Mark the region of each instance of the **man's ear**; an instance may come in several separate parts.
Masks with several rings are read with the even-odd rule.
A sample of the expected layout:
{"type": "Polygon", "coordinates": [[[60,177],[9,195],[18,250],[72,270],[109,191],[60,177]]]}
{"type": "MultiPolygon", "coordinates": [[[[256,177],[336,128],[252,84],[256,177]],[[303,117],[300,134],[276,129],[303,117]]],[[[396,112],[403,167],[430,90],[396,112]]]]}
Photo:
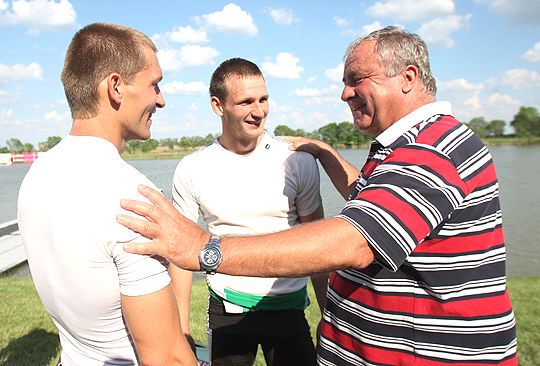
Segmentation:
{"type": "Polygon", "coordinates": [[[214,96],[212,96],[210,101],[211,103],[211,107],[215,114],[216,114],[221,117],[224,113],[223,110],[223,105],[221,101],[218,97],[214,96]]]}
{"type": "Polygon", "coordinates": [[[408,93],[411,91],[418,81],[418,69],[416,66],[412,65],[408,65],[404,71],[403,72],[403,80],[402,89],[403,93],[408,93]]]}
{"type": "Polygon", "coordinates": [[[121,76],[116,73],[112,73],[107,76],[107,89],[110,100],[117,104],[121,104],[123,82],[121,76]]]}

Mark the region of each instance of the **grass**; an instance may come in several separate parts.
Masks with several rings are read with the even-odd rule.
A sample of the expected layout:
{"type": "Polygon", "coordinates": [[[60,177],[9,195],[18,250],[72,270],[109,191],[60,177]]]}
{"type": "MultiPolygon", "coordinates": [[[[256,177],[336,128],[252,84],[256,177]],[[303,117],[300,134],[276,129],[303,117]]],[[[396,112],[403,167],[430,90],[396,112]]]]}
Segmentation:
{"type": "MultiPolygon", "coordinates": [[[[0,291],[2,298],[0,305],[0,366],[55,366],[59,358],[59,347],[57,331],[40,302],[30,278],[4,277],[0,278],[0,291]]],[[[517,328],[520,366],[536,366],[540,357],[540,292],[540,276],[537,277],[509,278],[508,285],[517,321],[517,328]]],[[[206,320],[207,294],[205,281],[194,281],[191,306],[191,331],[194,338],[206,344],[206,332],[205,328],[206,320]]],[[[314,300],[307,310],[307,317],[313,329],[320,315],[314,300]]],[[[266,365],[260,353],[254,365],[259,366],[266,365]]],[[[311,299],[315,299],[312,289],[309,288],[311,299]]]]}
{"type": "Polygon", "coordinates": [[[0,291],[2,298],[0,305],[0,317],[1,321],[0,328],[0,365],[7,366],[28,366],[33,365],[37,366],[56,365],[59,358],[60,347],[56,328],[39,300],[32,281],[28,279],[8,277],[0,277],[0,291]]]}

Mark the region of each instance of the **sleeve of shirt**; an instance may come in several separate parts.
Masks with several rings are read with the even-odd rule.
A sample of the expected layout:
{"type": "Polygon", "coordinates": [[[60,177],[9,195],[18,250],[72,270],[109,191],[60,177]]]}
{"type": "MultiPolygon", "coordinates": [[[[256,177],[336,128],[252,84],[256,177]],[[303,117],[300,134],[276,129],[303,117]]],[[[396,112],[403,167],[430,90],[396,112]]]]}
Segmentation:
{"type": "Polygon", "coordinates": [[[354,198],[347,202],[342,212],[338,216],[350,222],[361,232],[376,253],[376,259],[384,266],[393,271],[397,270],[416,247],[445,221],[461,203],[468,192],[468,188],[461,178],[451,159],[429,146],[409,145],[395,150],[379,165],[367,179],[366,184],[354,198]]]}
{"type": "Polygon", "coordinates": [[[178,164],[173,177],[172,196],[174,206],[187,218],[194,222],[197,222],[199,215],[199,204],[193,192],[194,185],[192,179],[192,177],[188,162],[186,158],[183,158],[178,164]]]}
{"type": "MultiPolygon", "coordinates": [[[[123,249],[123,243],[117,242],[114,246],[112,252],[112,256],[117,269],[121,294],[128,296],[137,296],[146,295],[160,290],[168,285],[171,281],[165,263],[152,256],[127,253],[123,249]]],[[[145,242],[149,239],[139,236],[130,242],[145,242]]]]}
{"type": "MultiPolygon", "coordinates": [[[[167,286],[171,281],[164,260],[160,261],[159,257],[154,257],[147,255],[130,254],[123,250],[123,244],[127,242],[147,242],[150,240],[112,220],[110,240],[107,244],[108,255],[112,258],[117,270],[120,290],[121,294],[128,296],[137,296],[146,295],[157,291],[167,286]]],[[[116,182],[117,196],[118,200],[112,200],[112,204],[119,209],[119,199],[122,198],[127,198],[149,202],[148,200],[137,191],[137,184],[146,184],[154,189],[159,190],[156,186],[140,173],[131,169],[125,171],[123,176],[124,180],[116,182]]],[[[120,213],[141,218],[132,212],[121,209],[120,213]]]]}
{"type": "Polygon", "coordinates": [[[315,159],[311,154],[303,152],[295,152],[298,156],[296,169],[298,173],[298,194],[296,198],[296,205],[298,216],[306,216],[311,214],[322,204],[322,200],[320,192],[320,175],[317,163],[315,159]]]}

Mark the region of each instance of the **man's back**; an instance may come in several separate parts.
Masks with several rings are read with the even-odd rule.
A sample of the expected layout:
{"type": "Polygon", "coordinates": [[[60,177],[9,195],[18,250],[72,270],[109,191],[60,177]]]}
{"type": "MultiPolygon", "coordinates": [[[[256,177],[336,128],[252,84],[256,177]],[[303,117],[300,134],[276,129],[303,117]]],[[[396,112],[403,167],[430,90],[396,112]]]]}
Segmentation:
{"type": "Polygon", "coordinates": [[[102,365],[122,360],[123,364],[136,364],[135,352],[122,317],[120,295],[137,296],[157,291],[170,283],[164,267],[157,261],[144,256],[127,255],[121,248],[121,242],[133,240],[137,235],[120,227],[115,220],[120,197],[126,194],[136,198],[137,183],[150,183],[145,177],[123,161],[114,146],[106,140],[93,137],[68,136],[58,145],[34,163],[21,187],[19,198],[19,224],[34,282],[44,305],[58,327],[63,350],[62,359],[63,364],[102,365]]]}

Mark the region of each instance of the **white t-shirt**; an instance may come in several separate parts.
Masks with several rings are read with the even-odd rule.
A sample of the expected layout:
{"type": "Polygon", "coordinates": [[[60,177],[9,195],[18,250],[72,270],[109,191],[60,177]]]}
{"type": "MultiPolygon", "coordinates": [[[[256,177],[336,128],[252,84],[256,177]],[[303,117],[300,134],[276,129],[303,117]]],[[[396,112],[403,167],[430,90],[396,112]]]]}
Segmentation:
{"type": "Polygon", "coordinates": [[[34,162],[20,188],[18,206],[18,223],[28,257],[28,261],[34,283],[42,301],[59,330],[63,365],[137,365],[136,354],[122,317],[120,295],[134,296],[145,295],[166,287],[170,282],[166,267],[151,257],[125,253],[121,245],[125,241],[148,241],[117,223],[115,217],[121,210],[119,203],[122,198],[145,199],[137,191],[137,185],[141,183],[154,186],[147,178],[123,160],[114,145],[103,139],[86,136],[67,136],[56,146],[34,162]]]}
{"type": "MultiPolygon", "coordinates": [[[[322,203],[319,187],[320,179],[317,163],[310,153],[290,151],[288,143],[265,133],[262,141],[253,152],[245,155],[236,154],[225,149],[216,141],[183,158],[177,166],[173,181],[173,202],[180,212],[196,223],[200,213],[210,232],[219,235],[251,235],[275,232],[287,229],[299,223],[298,217],[312,214],[322,203]]],[[[285,295],[301,290],[307,283],[307,278],[265,278],[225,275],[220,273],[206,277],[211,289],[224,300],[227,312],[243,312],[253,302],[260,302],[261,297],[285,295]]]]}

